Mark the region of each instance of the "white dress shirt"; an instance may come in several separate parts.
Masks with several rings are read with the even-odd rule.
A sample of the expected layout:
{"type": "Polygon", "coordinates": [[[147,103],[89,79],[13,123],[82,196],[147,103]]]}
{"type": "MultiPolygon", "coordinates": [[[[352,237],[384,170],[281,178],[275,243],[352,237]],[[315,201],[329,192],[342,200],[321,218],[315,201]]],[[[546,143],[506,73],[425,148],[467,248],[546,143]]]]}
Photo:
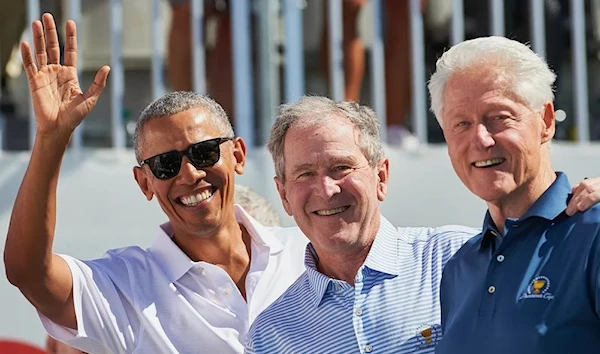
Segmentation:
{"type": "Polygon", "coordinates": [[[145,250],[135,246],[108,251],[103,258],[89,261],[81,261],[62,254],[72,271],[74,302],[78,328],[74,330],[56,324],[40,313],[40,317],[45,328],[52,337],[90,353],[194,353],[207,352],[223,354],[243,352],[248,329],[258,314],[282,294],[304,270],[303,257],[307,240],[298,228],[266,228],[253,219],[240,207],[236,205],[236,218],[247,230],[251,237],[251,255],[250,268],[246,278],[246,302],[228,274],[220,267],[204,262],[194,262],[173,243],[169,235],[170,224],[162,225],[151,247],[145,250]]]}

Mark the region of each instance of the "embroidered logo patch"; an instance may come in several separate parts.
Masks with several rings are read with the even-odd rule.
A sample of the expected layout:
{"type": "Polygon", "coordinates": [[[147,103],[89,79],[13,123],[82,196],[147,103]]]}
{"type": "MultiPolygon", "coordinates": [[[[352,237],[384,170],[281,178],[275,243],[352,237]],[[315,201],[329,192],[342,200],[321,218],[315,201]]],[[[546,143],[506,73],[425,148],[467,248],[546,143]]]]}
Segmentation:
{"type": "Polygon", "coordinates": [[[425,324],[418,327],[416,331],[416,335],[418,343],[417,349],[421,349],[434,346],[439,339],[441,339],[441,330],[433,325],[425,324]]]}
{"type": "Polygon", "coordinates": [[[550,281],[547,277],[543,276],[538,276],[533,279],[528,286],[526,290],[519,298],[519,300],[524,299],[544,299],[549,301],[553,299],[554,295],[549,292],[550,286],[550,281]]]}

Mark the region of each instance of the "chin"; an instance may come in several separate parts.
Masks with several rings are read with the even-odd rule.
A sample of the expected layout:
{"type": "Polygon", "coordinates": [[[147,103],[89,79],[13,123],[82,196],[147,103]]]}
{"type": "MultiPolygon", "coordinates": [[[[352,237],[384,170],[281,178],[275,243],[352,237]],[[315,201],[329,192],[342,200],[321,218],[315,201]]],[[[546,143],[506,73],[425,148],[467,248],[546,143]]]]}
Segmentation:
{"type": "Polygon", "coordinates": [[[473,194],[477,195],[478,197],[486,202],[494,202],[502,199],[509,195],[511,191],[505,188],[491,187],[493,188],[481,188],[476,191],[472,190],[473,194]]]}

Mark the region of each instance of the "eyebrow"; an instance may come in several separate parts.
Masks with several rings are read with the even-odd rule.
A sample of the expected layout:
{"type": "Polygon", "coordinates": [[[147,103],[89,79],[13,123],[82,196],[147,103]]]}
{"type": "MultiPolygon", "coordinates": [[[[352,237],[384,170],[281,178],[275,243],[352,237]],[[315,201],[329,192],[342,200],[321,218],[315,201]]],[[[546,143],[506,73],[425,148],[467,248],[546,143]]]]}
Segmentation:
{"type": "Polygon", "coordinates": [[[304,171],[310,169],[315,165],[311,163],[305,163],[303,164],[297,165],[293,167],[290,173],[291,176],[295,175],[301,171],[304,171]]]}
{"type": "MultiPolygon", "coordinates": [[[[483,115],[487,115],[491,111],[505,111],[511,114],[516,114],[514,108],[509,105],[501,103],[486,103],[483,107],[483,115]]],[[[461,118],[467,117],[473,114],[461,109],[453,112],[449,112],[448,116],[450,120],[455,120],[461,118]]],[[[478,111],[476,115],[481,115],[478,111]]]]}
{"type": "MultiPolygon", "coordinates": [[[[345,164],[352,165],[356,165],[357,163],[354,155],[345,155],[341,156],[334,156],[329,159],[329,164],[332,165],[345,164]]],[[[315,168],[315,163],[305,163],[298,165],[294,166],[291,171],[291,175],[294,175],[301,171],[309,170],[315,168]]]]}

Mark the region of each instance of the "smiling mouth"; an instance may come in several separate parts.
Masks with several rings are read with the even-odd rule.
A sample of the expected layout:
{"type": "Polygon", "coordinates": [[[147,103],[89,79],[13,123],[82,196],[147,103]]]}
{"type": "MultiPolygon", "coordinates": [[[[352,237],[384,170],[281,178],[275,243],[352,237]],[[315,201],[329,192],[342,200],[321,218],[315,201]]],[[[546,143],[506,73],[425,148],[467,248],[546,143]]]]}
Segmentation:
{"type": "Polygon", "coordinates": [[[478,168],[487,168],[499,165],[503,163],[506,159],[504,158],[496,158],[492,159],[479,161],[472,163],[472,165],[478,168]]]}
{"type": "Polygon", "coordinates": [[[216,188],[211,188],[202,192],[177,198],[177,201],[181,204],[187,207],[193,207],[210,198],[215,194],[216,188]]]}
{"type": "Polygon", "coordinates": [[[313,213],[320,216],[329,216],[338,214],[343,212],[347,210],[351,206],[344,206],[333,209],[320,210],[313,212],[313,213]]]}

